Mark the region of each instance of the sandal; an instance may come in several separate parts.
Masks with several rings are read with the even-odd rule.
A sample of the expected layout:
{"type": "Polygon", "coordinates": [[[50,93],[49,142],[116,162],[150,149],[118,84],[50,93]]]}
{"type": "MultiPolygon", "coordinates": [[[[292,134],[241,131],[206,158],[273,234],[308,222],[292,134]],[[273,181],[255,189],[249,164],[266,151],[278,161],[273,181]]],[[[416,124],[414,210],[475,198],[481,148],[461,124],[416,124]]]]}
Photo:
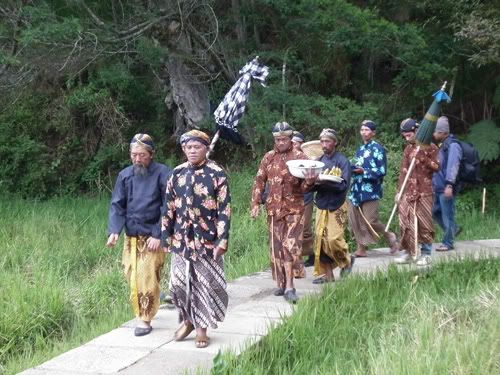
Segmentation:
{"type": "Polygon", "coordinates": [[[317,278],[312,281],[313,284],[322,284],[329,283],[334,281],[334,279],[329,280],[325,277],[324,276],[322,277],[317,278]]]}
{"type": "Polygon", "coordinates": [[[194,327],[192,323],[187,323],[187,324],[183,322],[180,327],[176,330],[174,335],[175,339],[175,341],[181,341],[185,339],[194,329],[194,327]]]}
{"type": "Polygon", "coordinates": [[[452,248],[451,248],[443,244],[442,244],[436,248],[436,251],[440,252],[444,252],[449,251],[454,249],[452,248]]]}
{"type": "Polygon", "coordinates": [[[204,335],[197,335],[195,339],[195,346],[198,348],[206,348],[209,344],[210,339],[208,336],[204,335]]]}

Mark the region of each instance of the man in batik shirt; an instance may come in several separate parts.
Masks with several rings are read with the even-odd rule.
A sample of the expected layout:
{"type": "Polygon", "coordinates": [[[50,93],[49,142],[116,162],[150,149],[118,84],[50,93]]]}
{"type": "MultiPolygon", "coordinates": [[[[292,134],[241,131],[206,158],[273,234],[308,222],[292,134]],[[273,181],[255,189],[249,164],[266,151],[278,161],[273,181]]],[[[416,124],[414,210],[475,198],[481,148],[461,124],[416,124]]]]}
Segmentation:
{"type": "Polygon", "coordinates": [[[265,203],[268,219],[271,267],[273,278],[278,285],[273,295],[282,296],[291,303],[295,303],[298,299],[294,285],[294,277],[300,278],[306,277],[301,254],[304,223],[304,202],[305,182],[290,173],[286,164],[288,160],[301,160],[308,159],[304,153],[293,148],[292,141],[293,130],[287,122],[277,122],[272,131],[274,139],[274,149],[265,154],[260,164],[253,186],[251,208],[251,218],[257,218],[259,211],[259,206],[267,181],[268,193],[265,203]]]}
{"type": "Polygon", "coordinates": [[[191,331],[196,330],[195,346],[204,349],[209,343],[207,332],[208,327],[217,328],[217,322],[223,321],[228,303],[228,298],[224,273],[223,254],[227,251],[230,225],[230,196],[227,177],[222,168],[213,161],[207,159],[206,155],[210,141],[208,135],[198,130],[191,130],[183,135],[183,150],[188,160],[174,169],[167,185],[166,196],[167,205],[165,215],[162,220],[162,246],[172,253],[169,287],[173,302],[179,311],[179,319],[182,323],[174,336],[177,341],[183,340],[191,331]]]}
{"type": "Polygon", "coordinates": [[[352,178],[350,192],[348,197],[349,203],[349,223],[357,244],[357,249],[355,253],[357,257],[367,257],[367,245],[375,243],[383,235],[391,247],[391,254],[395,253],[398,249],[395,233],[385,231],[385,226],[379,221],[379,201],[382,197],[383,193],[383,179],[386,174],[386,150],[378,143],[374,139],[376,132],[376,126],[374,122],[370,120],[364,120],[361,125],[360,129],[360,133],[363,143],[356,151],[355,162],[352,166],[352,178]]]}
{"type": "Polygon", "coordinates": [[[113,192],[109,211],[108,238],[106,246],[111,247],[115,245],[123,228],[125,228],[125,237],[122,261],[124,272],[130,287],[130,299],[133,310],[139,321],[134,332],[136,336],[142,336],[150,333],[152,329],[150,322],[158,311],[160,294],[160,274],[164,263],[165,253],[160,249],[161,209],[165,202],[165,189],[170,173],[170,169],[164,165],[153,161],[155,148],[153,141],[148,134],[136,134],[130,144],[130,155],[133,165],[126,168],[119,173],[113,192]]]}
{"type": "Polygon", "coordinates": [[[400,169],[401,173],[399,178],[398,193],[396,197],[399,207],[400,238],[401,246],[406,252],[394,261],[400,264],[416,261],[416,265],[426,265],[430,263],[430,257],[434,235],[434,228],[432,218],[433,195],[432,188],[432,181],[433,173],[439,170],[438,149],[435,144],[418,146],[415,141],[416,131],[418,124],[410,118],[402,121],[400,128],[402,134],[408,143],[405,147],[400,169]],[[415,158],[415,166],[409,177],[404,192],[399,192],[408,171],[413,158],[415,158]],[[420,247],[421,257],[419,257],[418,250],[419,243],[420,247]]]}
{"type": "Polygon", "coordinates": [[[306,186],[310,186],[316,193],[315,203],[317,207],[316,218],[314,275],[319,277],[312,281],[317,285],[334,281],[333,269],[340,267],[342,276],[351,271],[354,259],[349,253],[348,245],[344,238],[344,233],[347,222],[347,205],[345,201],[350,182],[351,170],[349,160],[341,153],[336,150],[338,139],[334,129],[322,129],[320,136],[321,145],[324,153],[318,160],[325,164],[322,173],[334,171],[334,175],[342,179],[338,182],[323,179],[319,176],[306,175],[306,186]]]}
{"type": "MultiPolygon", "coordinates": [[[[302,256],[307,256],[307,260],[304,262],[304,266],[308,267],[314,265],[314,260],[313,243],[314,239],[312,225],[313,206],[314,192],[308,192],[304,194],[304,224],[303,235],[302,252],[302,256]]],[[[294,148],[298,151],[302,151],[301,146],[305,140],[304,136],[298,131],[294,131],[292,139],[292,143],[294,148]]]]}

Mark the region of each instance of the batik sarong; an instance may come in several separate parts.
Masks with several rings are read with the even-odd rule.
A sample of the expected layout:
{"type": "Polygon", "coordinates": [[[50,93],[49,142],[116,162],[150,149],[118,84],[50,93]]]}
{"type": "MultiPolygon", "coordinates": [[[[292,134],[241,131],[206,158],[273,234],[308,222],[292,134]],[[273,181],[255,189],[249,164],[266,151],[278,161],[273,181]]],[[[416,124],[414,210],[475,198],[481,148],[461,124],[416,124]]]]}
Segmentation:
{"type": "Polygon", "coordinates": [[[286,275],[291,275],[295,278],[305,278],[305,270],[302,258],[302,246],[304,223],[304,218],[303,214],[295,215],[290,214],[278,219],[273,216],[268,216],[271,267],[273,280],[276,281],[278,288],[286,288],[286,275]]]}
{"type": "Polygon", "coordinates": [[[401,248],[407,250],[412,257],[417,255],[418,244],[428,244],[432,243],[434,238],[434,228],[432,220],[432,211],[433,199],[432,195],[421,196],[416,200],[408,202],[406,195],[403,195],[400,200],[399,209],[400,236],[401,248]],[[415,236],[415,229],[417,230],[418,236],[415,236]]]}
{"type": "Polygon", "coordinates": [[[326,263],[322,259],[326,260],[332,264],[332,269],[337,267],[344,268],[350,264],[350,256],[347,243],[344,238],[344,232],[347,221],[347,205],[345,202],[341,207],[333,211],[318,209],[316,213],[315,250],[314,270],[313,275],[318,276],[325,274],[325,269],[322,263],[326,263]]]}
{"type": "Polygon", "coordinates": [[[165,254],[160,248],[158,251],[150,251],[147,247],[146,241],[149,236],[139,236],[135,237],[125,236],[122,258],[123,271],[129,285],[130,291],[130,300],[135,316],[140,319],[147,322],[151,321],[158,311],[160,303],[160,286],[161,272],[164,264],[165,254]]]}
{"type": "Polygon", "coordinates": [[[186,321],[192,322],[195,328],[217,328],[217,322],[223,322],[228,304],[228,295],[226,291],[226,283],[224,275],[223,263],[223,259],[220,255],[216,260],[207,255],[201,255],[195,260],[189,260],[178,254],[172,253],[169,287],[173,302],[179,311],[179,322],[186,321]]]}

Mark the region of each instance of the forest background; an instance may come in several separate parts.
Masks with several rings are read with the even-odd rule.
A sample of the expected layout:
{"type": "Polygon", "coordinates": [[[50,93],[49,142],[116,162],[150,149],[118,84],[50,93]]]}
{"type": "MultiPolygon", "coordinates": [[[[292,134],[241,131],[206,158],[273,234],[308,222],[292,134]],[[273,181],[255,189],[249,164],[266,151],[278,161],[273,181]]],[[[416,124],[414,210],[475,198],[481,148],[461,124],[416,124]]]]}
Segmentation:
{"type": "Polygon", "coordinates": [[[309,139],[316,139],[322,127],[334,127],[341,136],[341,150],[351,149],[358,141],[358,124],[367,117],[377,122],[380,139],[388,149],[400,151],[398,123],[406,117],[422,118],[432,99],[431,95],[445,80],[454,100],[442,110],[451,120],[452,132],[473,141],[492,176],[498,173],[500,131],[497,126],[500,102],[500,5],[498,1],[457,0],[427,1],[263,0],[197,1],[143,0],[4,0],[0,6],[0,83],[2,90],[0,101],[0,188],[29,198],[108,191],[111,187],[117,171],[128,163],[127,145],[134,133],[143,132],[152,134],[158,146],[158,159],[174,164],[181,159],[178,137],[187,129],[195,127],[214,133],[213,110],[237,78],[239,69],[256,55],[271,70],[267,89],[253,84],[250,102],[239,129],[249,145],[240,148],[223,141],[217,145],[214,158],[229,168],[246,165],[271,147],[270,127],[277,121],[286,120],[309,139]]]}
{"type": "Polygon", "coordinates": [[[129,163],[128,142],[136,132],[150,133],[158,145],[156,159],[173,167],[182,160],[178,139],[186,129],[199,128],[214,134],[213,111],[238,77],[239,68],[256,56],[271,69],[265,88],[254,82],[246,113],[238,128],[247,142],[242,147],[220,139],[212,156],[229,171],[233,202],[231,250],[225,257],[228,279],[261,270],[268,265],[264,217],[253,223],[248,216],[250,186],[261,155],[272,147],[271,126],[284,119],[312,141],[324,127],[335,127],[341,138],[339,149],[351,158],[359,141],[359,123],[368,117],[377,123],[377,138],[388,151],[389,166],[380,216],[386,220],[391,207],[403,142],[399,134],[399,121],[410,116],[420,121],[432,100],[431,95],[446,81],[453,101],[441,109],[450,119],[453,134],[473,142],[481,154],[483,183],[465,192],[458,201],[457,215],[464,228],[463,238],[499,238],[498,212],[500,159],[500,5],[498,1],[450,0],[435,1],[255,0],[208,1],[132,0],[4,0],[0,2],[0,240],[5,246],[0,258],[0,373],[16,373],[91,339],[131,318],[125,283],[120,271],[120,250],[104,250],[107,206],[117,172],[129,163]],[[487,186],[489,206],[485,215],[480,214],[481,187],[487,186]]]}

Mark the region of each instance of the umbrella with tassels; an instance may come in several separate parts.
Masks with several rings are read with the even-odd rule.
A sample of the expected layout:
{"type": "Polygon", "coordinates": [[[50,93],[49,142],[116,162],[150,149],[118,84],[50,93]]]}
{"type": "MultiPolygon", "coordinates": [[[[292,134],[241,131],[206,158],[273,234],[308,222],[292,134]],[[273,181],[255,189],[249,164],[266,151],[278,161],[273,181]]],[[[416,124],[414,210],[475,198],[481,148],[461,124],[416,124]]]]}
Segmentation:
{"type": "MultiPolygon", "coordinates": [[[[415,138],[418,145],[415,155],[416,155],[417,155],[421,147],[425,147],[431,144],[438,117],[439,117],[442,103],[444,102],[448,102],[452,101],[445,91],[445,89],[447,82],[445,81],[440,90],[439,90],[433,94],[434,100],[417,130],[415,138]]],[[[410,176],[414,168],[416,160],[415,156],[412,159],[406,175],[399,192],[397,196],[401,197],[410,176]]],[[[396,201],[384,231],[388,231],[397,208],[398,202],[396,201]]]]}
{"type": "Polygon", "coordinates": [[[207,158],[211,153],[219,137],[219,135],[236,143],[243,143],[242,138],[237,129],[238,124],[245,111],[246,105],[250,91],[252,79],[260,82],[262,86],[265,86],[265,81],[269,73],[269,68],[259,63],[258,56],[249,62],[239,71],[240,77],[225,96],[215,111],[214,115],[217,126],[217,130],[214,136],[207,153],[207,158]]]}

